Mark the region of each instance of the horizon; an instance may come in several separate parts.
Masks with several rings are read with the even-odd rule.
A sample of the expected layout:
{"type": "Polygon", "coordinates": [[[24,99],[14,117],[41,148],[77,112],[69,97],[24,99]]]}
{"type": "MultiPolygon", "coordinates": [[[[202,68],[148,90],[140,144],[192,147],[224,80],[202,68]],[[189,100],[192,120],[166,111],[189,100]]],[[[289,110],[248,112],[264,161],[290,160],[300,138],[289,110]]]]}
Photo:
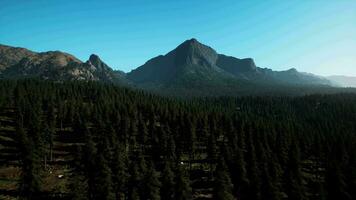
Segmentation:
{"type": "Polygon", "coordinates": [[[144,3],[140,1],[120,3],[115,1],[95,2],[76,1],[72,3],[68,1],[56,2],[39,1],[35,2],[0,0],[0,28],[0,44],[21,47],[38,52],[58,50],[69,53],[83,61],[87,60],[91,54],[96,54],[113,69],[128,72],[140,66],[150,59],[159,55],[164,55],[186,40],[192,38],[215,49],[218,53],[241,58],[250,57],[254,59],[257,66],[280,71],[295,68],[299,71],[311,73],[324,76],[335,75],[356,76],[356,27],[354,27],[356,3],[351,1],[333,2],[316,1],[299,3],[295,1],[285,2],[271,1],[258,4],[254,1],[208,3],[201,1],[187,2],[172,2],[158,1],[151,3],[144,3]]]}

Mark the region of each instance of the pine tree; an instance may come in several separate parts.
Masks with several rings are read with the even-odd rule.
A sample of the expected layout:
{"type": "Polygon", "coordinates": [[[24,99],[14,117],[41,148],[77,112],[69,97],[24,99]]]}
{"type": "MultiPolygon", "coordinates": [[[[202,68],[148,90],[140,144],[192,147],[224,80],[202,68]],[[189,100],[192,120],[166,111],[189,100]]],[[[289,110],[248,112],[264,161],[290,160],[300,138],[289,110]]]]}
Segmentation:
{"type": "Polygon", "coordinates": [[[95,176],[97,172],[96,166],[97,162],[96,157],[97,159],[97,149],[90,132],[86,124],[83,125],[86,127],[84,127],[86,138],[85,146],[83,150],[83,158],[85,173],[85,177],[87,178],[88,188],[88,198],[90,199],[94,199],[96,194],[96,178],[95,176]]]}
{"type": "Polygon", "coordinates": [[[70,195],[71,199],[76,200],[84,200],[88,199],[87,192],[88,194],[88,187],[84,172],[83,160],[82,150],[80,146],[78,146],[77,149],[76,153],[74,157],[73,168],[71,175],[69,184],[69,188],[71,188],[70,195]]]}
{"type": "Polygon", "coordinates": [[[130,168],[130,178],[128,184],[128,193],[129,199],[133,200],[136,199],[140,199],[140,191],[141,185],[142,175],[139,170],[138,164],[135,161],[130,168]]]}
{"type": "Polygon", "coordinates": [[[111,171],[106,160],[102,154],[99,154],[97,160],[96,166],[95,181],[95,188],[94,199],[110,200],[115,198],[114,197],[112,188],[111,171]]]}
{"type": "Polygon", "coordinates": [[[217,155],[217,150],[216,139],[213,133],[210,133],[208,140],[207,147],[207,157],[209,164],[211,176],[212,176],[213,172],[213,168],[215,161],[216,163],[217,155]]]}
{"type": "Polygon", "coordinates": [[[130,170],[129,168],[130,177],[128,181],[128,194],[131,199],[139,198],[144,195],[143,194],[143,181],[146,170],[146,165],[145,161],[141,152],[137,152],[137,153],[131,163],[130,170]]]}
{"type": "Polygon", "coordinates": [[[24,136],[21,140],[21,142],[24,147],[23,146],[22,156],[23,158],[21,162],[22,164],[22,175],[21,186],[20,190],[23,195],[28,197],[30,199],[34,198],[39,194],[40,190],[40,183],[41,181],[39,173],[40,172],[38,160],[39,159],[35,152],[32,149],[34,146],[32,142],[28,142],[24,136]]]}
{"type": "Polygon", "coordinates": [[[196,144],[196,130],[195,123],[193,121],[189,121],[187,124],[188,133],[187,131],[188,137],[188,149],[189,159],[189,163],[190,171],[192,167],[192,163],[193,161],[195,156],[196,144]]]}
{"type": "Polygon", "coordinates": [[[153,163],[150,163],[145,173],[143,181],[144,182],[143,189],[144,190],[142,199],[153,200],[160,200],[160,191],[161,183],[159,180],[158,174],[154,168],[153,163]]]}
{"type": "Polygon", "coordinates": [[[85,195],[87,194],[87,190],[85,181],[85,177],[83,175],[79,174],[73,174],[73,176],[71,178],[71,182],[69,187],[71,188],[71,199],[76,200],[86,200],[89,198],[85,195]]]}
{"type": "Polygon", "coordinates": [[[174,199],[179,200],[187,200],[192,199],[192,187],[191,189],[189,178],[186,177],[186,173],[185,169],[181,166],[177,166],[175,181],[176,185],[175,186],[175,192],[174,199]]]}
{"type": "Polygon", "coordinates": [[[289,142],[287,138],[287,134],[283,134],[280,132],[277,133],[276,144],[276,150],[278,157],[280,163],[283,168],[285,167],[288,160],[289,142]]]}
{"type": "Polygon", "coordinates": [[[326,176],[327,191],[328,193],[328,199],[335,199],[350,200],[352,199],[350,195],[348,193],[346,189],[345,177],[344,177],[340,168],[337,163],[333,163],[328,165],[326,176]]]}
{"type": "Polygon", "coordinates": [[[146,144],[148,140],[148,130],[147,128],[146,123],[143,118],[142,120],[142,115],[140,115],[138,122],[138,131],[139,135],[138,137],[138,141],[141,147],[142,151],[143,151],[146,144]]]}
{"type": "Polygon", "coordinates": [[[129,196],[129,200],[140,200],[141,199],[139,193],[138,188],[134,186],[132,189],[132,190],[129,196]]]}
{"type": "Polygon", "coordinates": [[[234,160],[235,160],[235,163],[231,169],[234,186],[234,192],[239,200],[239,198],[243,199],[247,197],[246,190],[248,189],[249,181],[247,177],[246,162],[245,164],[244,156],[243,152],[241,148],[237,147],[234,160]]]}
{"type": "Polygon", "coordinates": [[[270,175],[270,170],[269,168],[274,166],[270,166],[271,164],[266,159],[263,164],[262,175],[262,179],[261,177],[262,182],[261,187],[262,193],[262,197],[266,199],[280,200],[281,198],[280,191],[279,193],[278,187],[278,183],[276,177],[272,177],[272,175],[270,175]]]}
{"type": "Polygon", "coordinates": [[[303,183],[303,177],[301,171],[301,165],[299,148],[298,147],[296,141],[293,141],[289,152],[286,170],[286,191],[289,199],[294,200],[301,200],[306,199],[305,189],[303,183]]]}
{"type": "Polygon", "coordinates": [[[221,158],[215,172],[214,191],[213,197],[217,200],[233,200],[234,198],[232,192],[233,186],[231,182],[229,173],[224,160],[222,159],[221,158]]]}
{"type": "MultiPolygon", "coordinates": [[[[45,111],[46,110],[47,110],[45,128],[45,133],[44,138],[45,142],[48,147],[49,151],[49,157],[51,162],[53,159],[53,138],[56,132],[56,118],[54,101],[54,97],[51,95],[47,103],[45,111]]],[[[44,158],[47,159],[47,158],[48,157],[44,158]]]]}
{"type": "Polygon", "coordinates": [[[36,199],[40,192],[40,185],[41,181],[40,176],[40,169],[39,158],[35,151],[35,147],[34,142],[30,140],[25,132],[24,128],[22,126],[23,122],[19,122],[16,131],[17,135],[18,147],[20,155],[20,160],[22,171],[21,176],[20,189],[19,187],[20,192],[20,196],[26,199],[36,199]]]}
{"type": "Polygon", "coordinates": [[[112,167],[113,182],[115,193],[115,199],[125,199],[125,192],[127,188],[127,181],[128,177],[127,166],[127,157],[123,148],[117,144],[115,146],[115,150],[112,167]]]}
{"type": "Polygon", "coordinates": [[[34,146],[34,152],[38,157],[36,158],[40,160],[38,161],[44,161],[45,153],[45,135],[43,129],[41,118],[42,114],[41,105],[41,100],[37,98],[35,96],[31,106],[29,111],[29,115],[27,120],[28,124],[28,130],[27,134],[31,141],[33,142],[34,146]]]}
{"type": "Polygon", "coordinates": [[[176,151],[176,146],[175,141],[173,135],[169,135],[168,141],[167,152],[167,156],[166,160],[177,160],[176,151]]]}
{"type": "Polygon", "coordinates": [[[249,198],[258,200],[261,199],[261,193],[260,186],[261,182],[260,178],[260,170],[257,161],[255,148],[253,139],[252,138],[253,131],[251,129],[250,132],[248,136],[248,142],[247,146],[248,149],[246,157],[247,157],[248,177],[249,180],[248,193],[249,198]]]}
{"type": "Polygon", "coordinates": [[[166,200],[175,198],[174,197],[174,187],[175,185],[174,174],[171,168],[171,164],[169,161],[165,161],[164,167],[161,178],[162,185],[161,190],[161,199],[166,200]]]}
{"type": "Polygon", "coordinates": [[[345,173],[344,169],[346,165],[347,167],[348,161],[348,156],[346,152],[345,146],[345,142],[343,140],[339,139],[335,145],[331,148],[331,152],[329,154],[325,177],[326,187],[328,194],[328,199],[336,199],[351,200],[352,198],[350,194],[348,193],[347,188],[346,178],[344,174],[345,173]]]}

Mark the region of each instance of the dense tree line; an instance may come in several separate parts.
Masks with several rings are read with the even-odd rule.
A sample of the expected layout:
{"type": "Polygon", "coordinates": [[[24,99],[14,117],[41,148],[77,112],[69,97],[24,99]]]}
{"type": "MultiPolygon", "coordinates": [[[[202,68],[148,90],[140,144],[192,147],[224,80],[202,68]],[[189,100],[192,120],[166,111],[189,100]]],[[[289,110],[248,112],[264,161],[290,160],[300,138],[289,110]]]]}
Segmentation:
{"type": "Polygon", "coordinates": [[[58,83],[34,80],[0,81],[0,107],[14,109],[16,124],[16,142],[22,174],[18,190],[19,197],[30,199],[37,199],[45,194],[41,190],[41,179],[45,170],[52,161],[55,136],[67,133],[76,144],[71,153],[69,186],[70,192],[60,197],[69,199],[194,199],[206,197],[216,199],[289,199],[293,200],[316,199],[356,199],[356,94],[316,95],[297,97],[249,97],[231,98],[227,97],[203,99],[181,99],[165,98],[142,92],[94,82],[70,82],[58,83]]]}

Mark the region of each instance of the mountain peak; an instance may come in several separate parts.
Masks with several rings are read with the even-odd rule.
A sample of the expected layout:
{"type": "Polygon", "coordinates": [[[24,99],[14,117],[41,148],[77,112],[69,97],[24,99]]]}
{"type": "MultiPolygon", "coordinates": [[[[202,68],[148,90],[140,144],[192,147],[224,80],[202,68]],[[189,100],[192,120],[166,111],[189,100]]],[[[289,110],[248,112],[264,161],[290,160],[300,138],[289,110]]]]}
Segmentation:
{"type": "Polygon", "coordinates": [[[97,62],[101,61],[100,57],[99,56],[95,54],[91,54],[89,58],[89,61],[93,63],[93,62],[97,62]]]}
{"type": "Polygon", "coordinates": [[[91,54],[88,61],[90,63],[96,67],[103,65],[103,62],[98,55],[94,54],[91,54]]]}
{"type": "Polygon", "coordinates": [[[178,46],[178,48],[181,47],[187,47],[202,46],[206,46],[207,48],[207,46],[201,43],[196,39],[195,38],[191,38],[191,39],[186,40],[178,46]]]}
{"type": "Polygon", "coordinates": [[[105,63],[101,60],[99,56],[95,54],[91,54],[88,61],[87,62],[94,66],[97,70],[102,71],[109,71],[107,70],[111,71],[111,68],[105,63]]]}
{"type": "Polygon", "coordinates": [[[295,68],[291,68],[287,70],[288,72],[293,73],[298,73],[297,69],[295,68]]]}
{"type": "Polygon", "coordinates": [[[194,44],[199,44],[197,43],[201,44],[200,43],[196,38],[192,38],[187,40],[183,43],[194,44]]]}
{"type": "Polygon", "coordinates": [[[215,50],[210,47],[199,42],[196,38],[192,38],[185,41],[164,56],[159,56],[152,59],[128,74],[128,77],[135,81],[142,83],[149,82],[153,82],[164,83],[178,80],[199,79],[203,79],[207,80],[220,75],[221,71],[215,64],[218,57],[218,55],[215,50]]]}
{"type": "Polygon", "coordinates": [[[179,65],[191,66],[192,65],[207,66],[205,67],[210,66],[210,67],[214,65],[218,57],[216,51],[210,47],[201,43],[200,43],[197,39],[194,38],[187,40],[182,43],[175,49],[168,54],[173,54],[175,58],[176,63],[179,65]]]}

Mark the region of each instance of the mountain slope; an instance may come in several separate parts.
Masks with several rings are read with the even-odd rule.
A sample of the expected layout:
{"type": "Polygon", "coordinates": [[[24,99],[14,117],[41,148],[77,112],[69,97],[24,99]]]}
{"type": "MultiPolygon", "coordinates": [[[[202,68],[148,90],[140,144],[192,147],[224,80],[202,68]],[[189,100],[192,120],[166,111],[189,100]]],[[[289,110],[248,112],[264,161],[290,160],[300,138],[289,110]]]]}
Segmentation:
{"type": "Polygon", "coordinates": [[[34,77],[58,81],[71,80],[94,80],[108,82],[125,82],[125,76],[118,72],[114,71],[107,65],[96,55],[91,55],[88,61],[84,63],[70,54],[58,51],[53,51],[38,53],[23,48],[9,47],[11,46],[0,45],[0,78],[29,78],[34,77]]]}
{"type": "Polygon", "coordinates": [[[217,53],[214,49],[201,43],[195,39],[187,40],[165,55],[161,55],[151,59],[141,66],[133,70],[127,74],[121,71],[116,71],[111,68],[96,55],[93,53],[85,63],[70,54],[58,51],[53,51],[38,53],[26,49],[0,45],[0,78],[29,78],[34,77],[58,81],[74,80],[99,81],[114,83],[131,86],[141,89],[145,89],[162,94],[166,94],[178,96],[190,96],[243,95],[300,94],[313,93],[321,88],[327,88],[331,85],[330,81],[324,78],[310,74],[299,72],[295,69],[283,71],[276,71],[266,68],[261,68],[257,66],[252,58],[247,58],[241,59],[217,53]]]}
{"type": "Polygon", "coordinates": [[[219,54],[216,63],[218,66],[226,71],[238,76],[243,73],[255,73],[257,70],[257,68],[255,64],[253,59],[250,58],[240,59],[230,56],[222,55],[224,54],[219,54]]]}
{"type": "Polygon", "coordinates": [[[241,59],[217,53],[214,49],[199,42],[195,39],[191,39],[185,41],[176,48],[165,55],[158,56],[150,60],[143,65],[127,74],[128,79],[142,87],[159,90],[165,90],[168,88],[175,90],[190,90],[199,89],[199,87],[212,87],[218,89],[223,87],[224,90],[229,88],[235,91],[248,88],[254,88],[258,87],[263,88],[267,85],[282,86],[295,85],[299,86],[318,85],[330,85],[330,81],[320,77],[310,74],[298,72],[294,69],[279,72],[264,68],[257,67],[253,59],[249,58],[241,59]]]}
{"type": "Polygon", "coordinates": [[[161,85],[184,81],[190,79],[210,81],[221,78],[224,76],[229,76],[223,70],[216,66],[216,61],[218,57],[217,53],[211,48],[200,43],[196,39],[192,39],[186,41],[170,52],[163,56],[163,55],[158,56],[148,61],[143,65],[127,74],[129,79],[138,84],[156,84],[161,85]]]}
{"type": "Polygon", "coordinates": [[[11,66],[16,64],[22,59],[26,57],[31,57],[35,55],[36,53],[33,52],[23,48],[13,47],[8,46],[0,44],[0,72],[11,66]]]}

